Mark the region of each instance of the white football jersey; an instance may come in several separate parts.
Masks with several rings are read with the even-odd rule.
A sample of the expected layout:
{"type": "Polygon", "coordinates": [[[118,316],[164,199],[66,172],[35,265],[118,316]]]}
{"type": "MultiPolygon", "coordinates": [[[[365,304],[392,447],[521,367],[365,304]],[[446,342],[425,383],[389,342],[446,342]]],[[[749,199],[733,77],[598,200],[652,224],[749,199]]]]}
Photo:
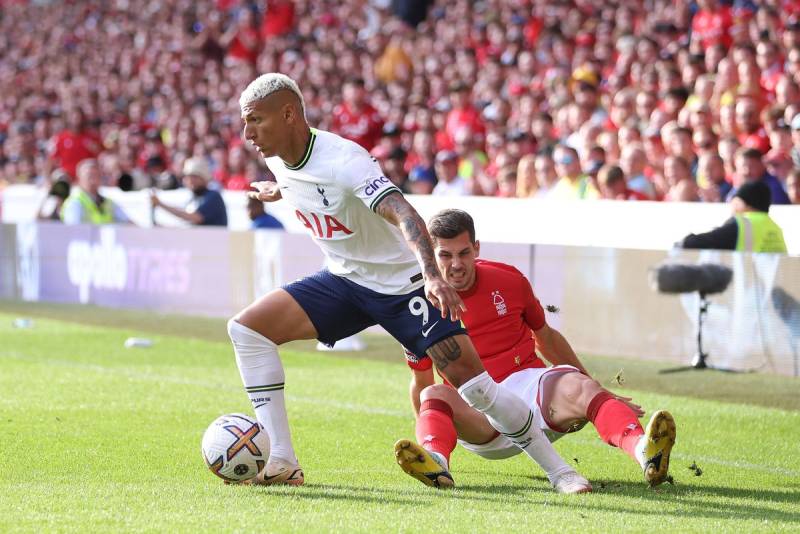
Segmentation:
{"type": "Polygon", "coordinates": [[[304,156],[297,166],[289,166],[279,157],[265,158],[266,163],[275,176],[283,198],[295,208],[296,215],[325,254],[330,272],[379,293],[397,295],[409,293],[422,285],[421,268],[399,229],[374,212],[379,202],[389,194],[400,191],[383,173],[377,161],[360,145],[332,133],[312,128],[310,141],[304,156]]]}

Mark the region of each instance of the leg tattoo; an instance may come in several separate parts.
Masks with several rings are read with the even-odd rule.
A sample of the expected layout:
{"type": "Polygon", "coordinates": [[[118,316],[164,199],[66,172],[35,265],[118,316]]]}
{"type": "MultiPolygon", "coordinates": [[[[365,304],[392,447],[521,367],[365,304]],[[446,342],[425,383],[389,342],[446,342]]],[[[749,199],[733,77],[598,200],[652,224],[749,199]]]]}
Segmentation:
{"type": "Polygon", "coordinates": [[[456,340],[452,336],[439,342],[432,346],[428,350],[428,354],[431,358],[438,369],[442,370],[448,366],[450,362],[457,360],[461,355],[461,350],[456,340]]]}

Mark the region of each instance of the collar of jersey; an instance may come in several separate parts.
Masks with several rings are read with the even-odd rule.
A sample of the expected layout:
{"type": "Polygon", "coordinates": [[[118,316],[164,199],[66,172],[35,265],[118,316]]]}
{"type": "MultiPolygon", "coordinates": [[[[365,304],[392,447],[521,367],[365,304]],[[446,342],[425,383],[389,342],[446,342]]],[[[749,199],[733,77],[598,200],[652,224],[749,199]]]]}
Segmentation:
{"type": "Polygon", "coordinates": [[[310,158],[315,142],[317,132],[314,128],[310,128],[310,137],[308,142],[303,156],[300,161],[297,165],[291,165],[285,161],[283,161],[285,167],[289,170],[298,170],[305,166],[310,158]]]}

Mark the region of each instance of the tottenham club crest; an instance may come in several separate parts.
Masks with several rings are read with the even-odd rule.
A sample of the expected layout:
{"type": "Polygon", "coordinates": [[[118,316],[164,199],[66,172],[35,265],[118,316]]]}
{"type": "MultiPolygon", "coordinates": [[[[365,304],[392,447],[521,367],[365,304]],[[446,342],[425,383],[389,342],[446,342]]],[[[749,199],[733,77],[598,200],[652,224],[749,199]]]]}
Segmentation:
{"type": "Polygon", "coordinates": [[[317,184],[317,189],[318,193],[322,196],[322,201],[324,206],[328,207],[330,204],[328,200],[325,195],[325,189],[318,185],[317,184]]]}

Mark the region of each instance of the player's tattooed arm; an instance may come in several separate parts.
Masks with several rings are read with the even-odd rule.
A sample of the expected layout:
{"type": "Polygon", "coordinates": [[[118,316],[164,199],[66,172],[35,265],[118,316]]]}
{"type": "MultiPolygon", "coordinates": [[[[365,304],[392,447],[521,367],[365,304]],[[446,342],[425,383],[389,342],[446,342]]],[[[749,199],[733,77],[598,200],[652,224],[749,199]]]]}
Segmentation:
{"type": "Polygon", "coordinates": [[[454,337],[450,337],[436,343],[428,349],[427,353],[437,367],[440,371],[444,370],[451,362],[457,360],[461,355],[461,350],[459,345],[454,337]]]}
{"type": "Polygon", "coordinates": [[[376,207],[375,211],[389,222],[399,227],[409,246],[416,255],[421,266],[425,285],[425,294],[430,303],[439,310],[443,319],[449,315],[452,321],[459,321],[463,312],[466,308],[458,293],[444,280],[438,269],[435,259],[432,242],[424,221],[417,212],[399,192],[394,192],[385,196],[376,207]]]}
{"type": "Polygon", "coordinates": [[[393,192],[382,199],[376,208],[376,212],[392,224],[399,227],[409,245],[416,254],[422,266],[424,275],[426,279],[440,278],[440,273],[436,264],[431,239],[424,221],[417,212],[399,192],[393,192]]]}

